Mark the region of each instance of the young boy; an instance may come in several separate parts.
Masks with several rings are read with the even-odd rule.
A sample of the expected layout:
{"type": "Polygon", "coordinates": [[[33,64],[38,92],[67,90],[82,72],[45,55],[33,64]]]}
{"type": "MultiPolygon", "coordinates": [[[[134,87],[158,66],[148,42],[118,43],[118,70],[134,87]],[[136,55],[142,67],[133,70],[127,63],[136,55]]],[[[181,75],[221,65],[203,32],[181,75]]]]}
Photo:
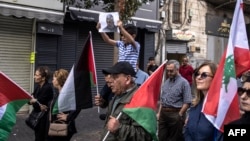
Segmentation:
{"type": "MultiPolygon", "coordinates": [[[[122,21],[119,20],[117,23],[118,28],[119,27],[121,34],[121,40],[116,41],[112,39],[110,39],[108,35],[106,33],[102,32],[100,33],[104,41],[110,45],[118,47],[119,53],[118,58],[118,62],[122,61],[126,61],[130,63],[133,67],[135,71],[136,69],[136,64],[139,56],[140,50],[140,45],[139,43],[135,41],[135,36],[136,38],[137,31],[136,27],[132,25],[128,25],[124,27],[122,21]]],[[[99,22],[96,27],[98,31],[101,27],[100,23],[99,22]]]]}

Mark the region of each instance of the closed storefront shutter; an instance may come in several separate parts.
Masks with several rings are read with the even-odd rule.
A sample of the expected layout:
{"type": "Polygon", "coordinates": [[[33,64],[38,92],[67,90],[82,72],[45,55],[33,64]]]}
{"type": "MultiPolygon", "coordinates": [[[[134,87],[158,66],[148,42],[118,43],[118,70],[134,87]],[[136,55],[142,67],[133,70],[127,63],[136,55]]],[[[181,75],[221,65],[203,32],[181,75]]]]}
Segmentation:
{"type": "MultiPolygon", "coordinates": [[[[95,27],[96,23],[84,22],[65,21],[63,28],[63,35],[37,34],[37,53],[36,66],[41,65],[45,65],[50,66],[51,70],[55,70],[61,68],[68,69],[66,70],[70,71],[73,65],[77,60],[83,48],[89,32],[90,30],[92,33],[93,45],[95,57],[97,71],[99,92],[105,83],[104,76],[102,73],[102,69],[113,66],[114,48],[103,41],[100,34],[98,32],[95,27]]],[[[95,86],[92,90],[93,96],[97,94],[95,86]]]]}
{"type": "Polygon", "coordinates": [[[166,51],[167,53],[182,54],[186,54],[187,52],[187,43],[185,42],[171,41],[167,41],[166,44],[166,51]]]}
{"type": "Polygon", "coordinates": [[[53,71],[57,69],[58,54],[57,56],[58,50],[58,43],[59,37],[57,35],[41,34],[37,34],[37,39],[36,52],[36,69],[39,66],[47,66],[53,71]]]}
{"type": "Polygon", "coordinates": [[[32,48],[32,20],[23,18],[17,18],[4,16],[0,16],[0,70],[3,72],[13,80],[19,85],[27,91],[30,92],[31,90],[30,86],[31,80],[34,77],[31,74],[30,55],[32,48]]]}
{"type": "Polygon", "coordinates": [[[155,33],[154,32],[150,32],[145,29],[136,28],[138,29],[138,32],[135,40],[140,43],[141,49],[140,47],[139,63],[139,67],[140,69],[145,71],[147,66],[148,60],[149,57],[154,56],[155,56],[155,44],[154,46],[155,40],[155,35],[154,37],[155,33]]]}
{"type": "MultiPolygon", "coordinates": [[[[92,33],[93,46],[95,57],[98,80],[99,91],[105,83],[104,79],[104,75],[102,73],[102,69],[113,66],[113,57],[114,47],[111,46],[104,42],[95,27],[96,23],[85,22],[77,23],[66,23],[68,22],[64,23],[64,33],[62,37],[62,42],[60,51],[59,56],[59,63],[60,68],[65,68],[69,70],[70,70],[72,66],[75,62],[79,56],[83,48],[89,32],[90,30],[92,33]]],[[[96,95],[96,91],[97,90],[93,89],[93,95],[96,95]]]]}
{"type": "MultiPolygon", "coordinates": [[[[113,65],[114,51],[114,47],[109,45],[106,43],[105,43],[96,29],[96,23],[92,22],[82,22],[79,27],[78,42],[78,52],[77,54],[79,57],[80,53],[81,49],[82,49],[88,35],[88,34],[90,30],[92,34],[93,46],[94,51],[96,66],[96,70],[98,78],[98,88],[100,92],[105,83],[104,76],[101,70],[112,66],[113,65]]],[[[92,92],[93,96],[97,94],[96,87],[92,88],[92,92]]],[[[113,37],[114,36],[110,35],[110,38],[113,39],[113,37]]]]}
{"type": "Polygon", "coordinates": [[[59,47],[59,62],[58,69],[61,68],[68,69],[66,70],[70,71],[73,65],[76,61],[77,55],[77,47],[78,37],[77,39],[78,31],[78,25],[73,23],[69,23],[65,22],[64,25],[63,35],[61,37],[61,43],[59,47]]]}
{"type": "Polygon", "coordinates": [[[155,34],[151,32],[146,32],[145,34],[145,38],[144,53],[144,60],[143,58],[144,62],[144,67],[145,69],[143,70],[147,71],[146,69],[148,61],[148,58],[152,56],[153,58],[155,55],[155,50],[154,46],[155,48],[154,42],[155,44],[155,36],[154,36],[155,34]]]}

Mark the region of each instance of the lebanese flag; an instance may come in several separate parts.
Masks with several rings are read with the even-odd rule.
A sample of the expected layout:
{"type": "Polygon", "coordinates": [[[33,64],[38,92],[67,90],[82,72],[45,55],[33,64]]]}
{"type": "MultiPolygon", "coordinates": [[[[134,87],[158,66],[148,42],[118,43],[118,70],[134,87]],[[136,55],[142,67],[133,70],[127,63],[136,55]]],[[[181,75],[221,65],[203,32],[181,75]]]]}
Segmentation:
{"type": "Polygon", "coordinates": [[[17,84],[9,78],[4,73],[0,71],[0,139],[1,141],[5,141],[8,139],[10,132],[11,134],[12,129],[16,122],[16,112],[18,112],[21,107],[28,102],[31,97],[28,93],[17,84]]]}
{"type": "Polygon", "coordinates": [[[238,76],[243,72],[250,69],[250,61],[249,48],[244,18],[243,11],[243,0],[238,0],[236,6],[231,27],[229,39],[227,49],[222,58],[219,65],[207,95],[205,99],[202,111],[210,122],[219,130],[224,133],[224,125],[236,119],[240,118],[238,99],[237,92],[237,83],[236,76],[238,76]]]}
{"type": "Polygon", "coordinates": [[[124,106],[123,112],[125,113],[133,119],[144,128],[147,132],[151,134],[151,135],[155,141],[158,140],[156,135],[157,127],[157,122],[155,110],[157,109],[157,104],[159,100],[161,85],[162,85],[162,81],[166,60],[157,70],[153,72],[150,76],[139,88],[134,94],[130,102],[124,106]]]}
{"type": "Polygon", "coordinates": [[[81,54],[76,64],[72,68],[66,81],[63,87],[53,108],[53,109],[52,113],[55,114],[60,112],[71,111],[69,110],[83,109],[90,108],[93,106],[92,101],[92,97],[91,86],[97,85],[96,84],[97,80],[96,75],[95,63],[93,49],[92,38],[91,31],[88,36],[81,54]]]}

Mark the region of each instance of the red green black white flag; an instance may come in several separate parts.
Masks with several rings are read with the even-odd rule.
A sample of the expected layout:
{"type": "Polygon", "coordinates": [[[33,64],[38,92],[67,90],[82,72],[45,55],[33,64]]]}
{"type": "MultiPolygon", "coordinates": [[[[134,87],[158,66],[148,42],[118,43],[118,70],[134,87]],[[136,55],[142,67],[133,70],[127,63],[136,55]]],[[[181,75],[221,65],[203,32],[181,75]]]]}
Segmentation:
{"type": "Polygon", "coordinates": [[[91,86],[95,86],[97,81],[96,74],[95,61],[94,56],[92,38],[91,32],[90,32],[85,43],[84,47],[76,64],[72,68],[66,81],[59,95],[58,99],[53,108],[53,114],[66,111],[80,109],[90,108],[93,106],[92,101],[92,97],[91,86]]]}
{"type": "Polygon", "coordinates": [[[132,98],[130,102],[131,103],[126,104],[123,110],[123,112],[130,116],[133,119],[144,128],[147,132],[151,134],[152,138],[156,141],[158,140],[156,135],[157,127],[157,122],[155,110],[157,109],[157,104],[159,99],[161,86],[162,86],[162,80],[165,68],[165,66],[166,60],[163,64],[158,67],[156,71],[153,72],[150,76],[139,88],[135,93],[132,98]]]}
{"type": "Polygon", "coordinates": [[[28,102],[31,98],[31,97],[28,92],[27,92],[23,89],[17,84],[13,81],[6,75],[2,72],[0,70],[0,141],[5,141],[8,139],[9,135],[11,132],[13,127],[16,123],[16,112],[18,112],[21,107],[28,102]]]}

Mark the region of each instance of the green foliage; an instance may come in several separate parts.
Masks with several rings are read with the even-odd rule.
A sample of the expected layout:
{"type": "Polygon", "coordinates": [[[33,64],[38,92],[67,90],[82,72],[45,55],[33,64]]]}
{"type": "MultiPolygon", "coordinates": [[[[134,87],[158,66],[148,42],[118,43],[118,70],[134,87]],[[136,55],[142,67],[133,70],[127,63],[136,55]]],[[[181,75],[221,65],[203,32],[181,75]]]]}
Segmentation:
{"type": "Polygon", "coordinates": [[[103,10],[107,12],[111,12],[118,11],[120,15],[121,20],[124,21],[128,20],[129,19],[133,16],[134,16],[139,7],[143,4],[146,4],[147,2],[151,2],[155,0],[65,0],[67,5],[73,5],[80,8],[84,8],[88,9],[96,5],[104,4],[103,5],[103,10]],[[124,5],[122,6],[119,4],[114,2],[116,2],[117,1],[124,2],[124,5]],[[116,11],[115,8],[117,4],[118,8],[116,11]]]}
{"type": "Polygon", "coordinates": [[[230,81],[230,77],[231,78],[237,79],[234,77],[236,77],[235,66],[234,60],[234,56],[232,55],[230,55],[226,58],[225,63],[224,70],[223,83],[225,86],[225,91],[228,92],[228,85],[230,81]]]}

